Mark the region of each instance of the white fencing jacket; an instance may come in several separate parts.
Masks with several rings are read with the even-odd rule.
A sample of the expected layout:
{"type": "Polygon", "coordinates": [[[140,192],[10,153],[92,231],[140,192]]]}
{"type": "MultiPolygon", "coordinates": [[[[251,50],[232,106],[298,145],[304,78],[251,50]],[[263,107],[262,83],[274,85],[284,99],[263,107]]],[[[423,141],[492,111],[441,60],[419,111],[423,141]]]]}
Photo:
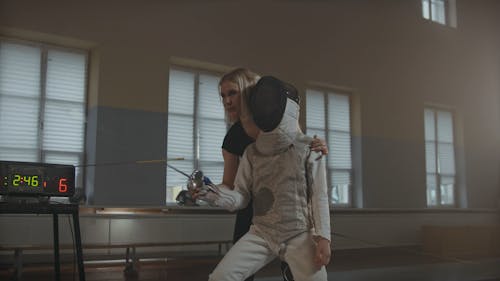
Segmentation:
{"type": "Polygon", "coordinates": [[[248,204],[249,200],[253,197],[253,230],[272,245],[279,245],[301,233],[311,231],[315,235],[331,241],[329,208],[324,157],[319,157],[319,153],[311,151],[310,144],[311,138],[304,135],[298,127],[298,106],[295,102],[288,100],[283,118],[279,126],[271,132],[261,132],[255,143],[248,146],[240,162],[236,177],[234,191],[222,185],[217,186],[217,193],[210,192],[211,201],[216,205],[232,211],[243,208],[248,204]]]}

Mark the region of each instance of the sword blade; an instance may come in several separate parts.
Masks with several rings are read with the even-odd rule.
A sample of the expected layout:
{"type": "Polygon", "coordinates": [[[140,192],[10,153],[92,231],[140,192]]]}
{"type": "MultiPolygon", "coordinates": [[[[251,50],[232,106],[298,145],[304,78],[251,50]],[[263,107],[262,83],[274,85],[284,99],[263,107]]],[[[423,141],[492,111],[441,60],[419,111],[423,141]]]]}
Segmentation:
{"type": "Polygon", "coordinates": [[[182,171],[167,163],[165,164],[170,168],[183,175],[189,178],[190,178],[190,175],[189,175],[182,171]]]}

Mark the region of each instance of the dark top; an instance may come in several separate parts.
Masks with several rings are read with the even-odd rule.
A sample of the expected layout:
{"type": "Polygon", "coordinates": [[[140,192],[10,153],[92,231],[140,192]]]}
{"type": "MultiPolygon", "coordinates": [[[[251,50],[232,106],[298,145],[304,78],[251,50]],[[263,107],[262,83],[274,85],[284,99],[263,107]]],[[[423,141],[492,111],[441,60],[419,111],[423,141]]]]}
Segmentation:
{"type": "Polygon", "coordinates": [[[245,132],[240,121],[234,123],[228,131],[223,141],[222,148],[231,153],[237,155],[241,157],[243,155],[244,151],[248,145],[255,141],[249,136],[245,132]]]}
{"type": "MultiPolygon", "coordinates": [[[[237,155],[241,157],[245,150],[248,145],[255,141],[249,136],[245,132],[240,121],[233,124],[226,134],[224,138],[222,148],[231,153],[237,155]]],[[[237,212],[235,225],[233,237],[233,242],[235,242],[241,238],[245,233],[247,233],[252,223],[253,211],[252,204],[250,201],[246,208],[242,209],[237,212]]]]}

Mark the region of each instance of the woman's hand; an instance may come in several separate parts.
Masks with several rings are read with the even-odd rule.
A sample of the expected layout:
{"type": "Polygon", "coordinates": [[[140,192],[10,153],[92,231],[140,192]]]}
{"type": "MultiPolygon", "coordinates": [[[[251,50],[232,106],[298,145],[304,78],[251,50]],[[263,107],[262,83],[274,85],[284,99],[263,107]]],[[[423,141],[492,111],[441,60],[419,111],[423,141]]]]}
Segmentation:
{"type": "Polygon", "coordinates": [[[317,137],[317,135],[314,135],[313,139],[310,144],[311,150],[316,151],[314,152],[319,152],[323,155],[327,155],[329,151],[325,141],[324,140],[317,137]]]}

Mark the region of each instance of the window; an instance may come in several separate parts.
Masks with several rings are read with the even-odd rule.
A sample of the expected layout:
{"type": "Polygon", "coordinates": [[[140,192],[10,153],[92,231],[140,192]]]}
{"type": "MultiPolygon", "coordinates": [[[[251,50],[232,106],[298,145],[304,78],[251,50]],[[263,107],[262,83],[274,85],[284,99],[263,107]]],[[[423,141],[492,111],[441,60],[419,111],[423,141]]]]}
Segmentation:
{"type": "MultiPolygon", "coordinates": [[[[86,111],[87,54],[82,51],[75,51],[46,45],[21,43],[2,40],[0,44],[0,160],[53,163],[58,164],[82,165],[84,160],[84,146],[86,111]]],[[[77,166],[76,173],[76,187],[83,187],[83,175],[77,166]]]]}
{"type": "Polygon", "coordinates": [[[316,135],[326,140],[329,147],[330,152],[327,157],[327,174],[329,185],[329,193],[331,203],[339,205],[351,205],[351,191],[353,174],[351,146],[351,127],[350,96],[346,94],[339,94],[328,91],[321,91],[309,89],[306,92],[306,120],[307,134],[312,136],[316,135]]]}
{"type": "MultiPolygon", "coordinates": [[[[184,160],[169,161],[170,165],[190,175],[194,169],[200,170],[215,183],[222,182],[223,162],[221,147],[222,141],[226,131],[226,124],[224,118],[224,110],[219,96],[218,83],[220,78],[217,74],[174,68],[170,70],[169,86],[168,109],[167,148],[167,159],[180,158],[184,160]]],[[[187,177],[167,167],[167,194],[166,203],[174,202],[179,191],[186,188],[187,177]]]]}
{"type": "Polygon", "coordinates": [[[453,116],[450,111],[430,108],[426,108],[424,113],[425,117],[425,142],[426,164],[427,202],[428,206],[452,206],[455,202],[455,162],[454,143],[453,116]]]}
{"type": "Polygon", "coordinates": [[[455,0],[421,0],[422,8],[422,16],[426,19],[444,25],[448,25],[456,27],[456,4],[455,0]]]}

